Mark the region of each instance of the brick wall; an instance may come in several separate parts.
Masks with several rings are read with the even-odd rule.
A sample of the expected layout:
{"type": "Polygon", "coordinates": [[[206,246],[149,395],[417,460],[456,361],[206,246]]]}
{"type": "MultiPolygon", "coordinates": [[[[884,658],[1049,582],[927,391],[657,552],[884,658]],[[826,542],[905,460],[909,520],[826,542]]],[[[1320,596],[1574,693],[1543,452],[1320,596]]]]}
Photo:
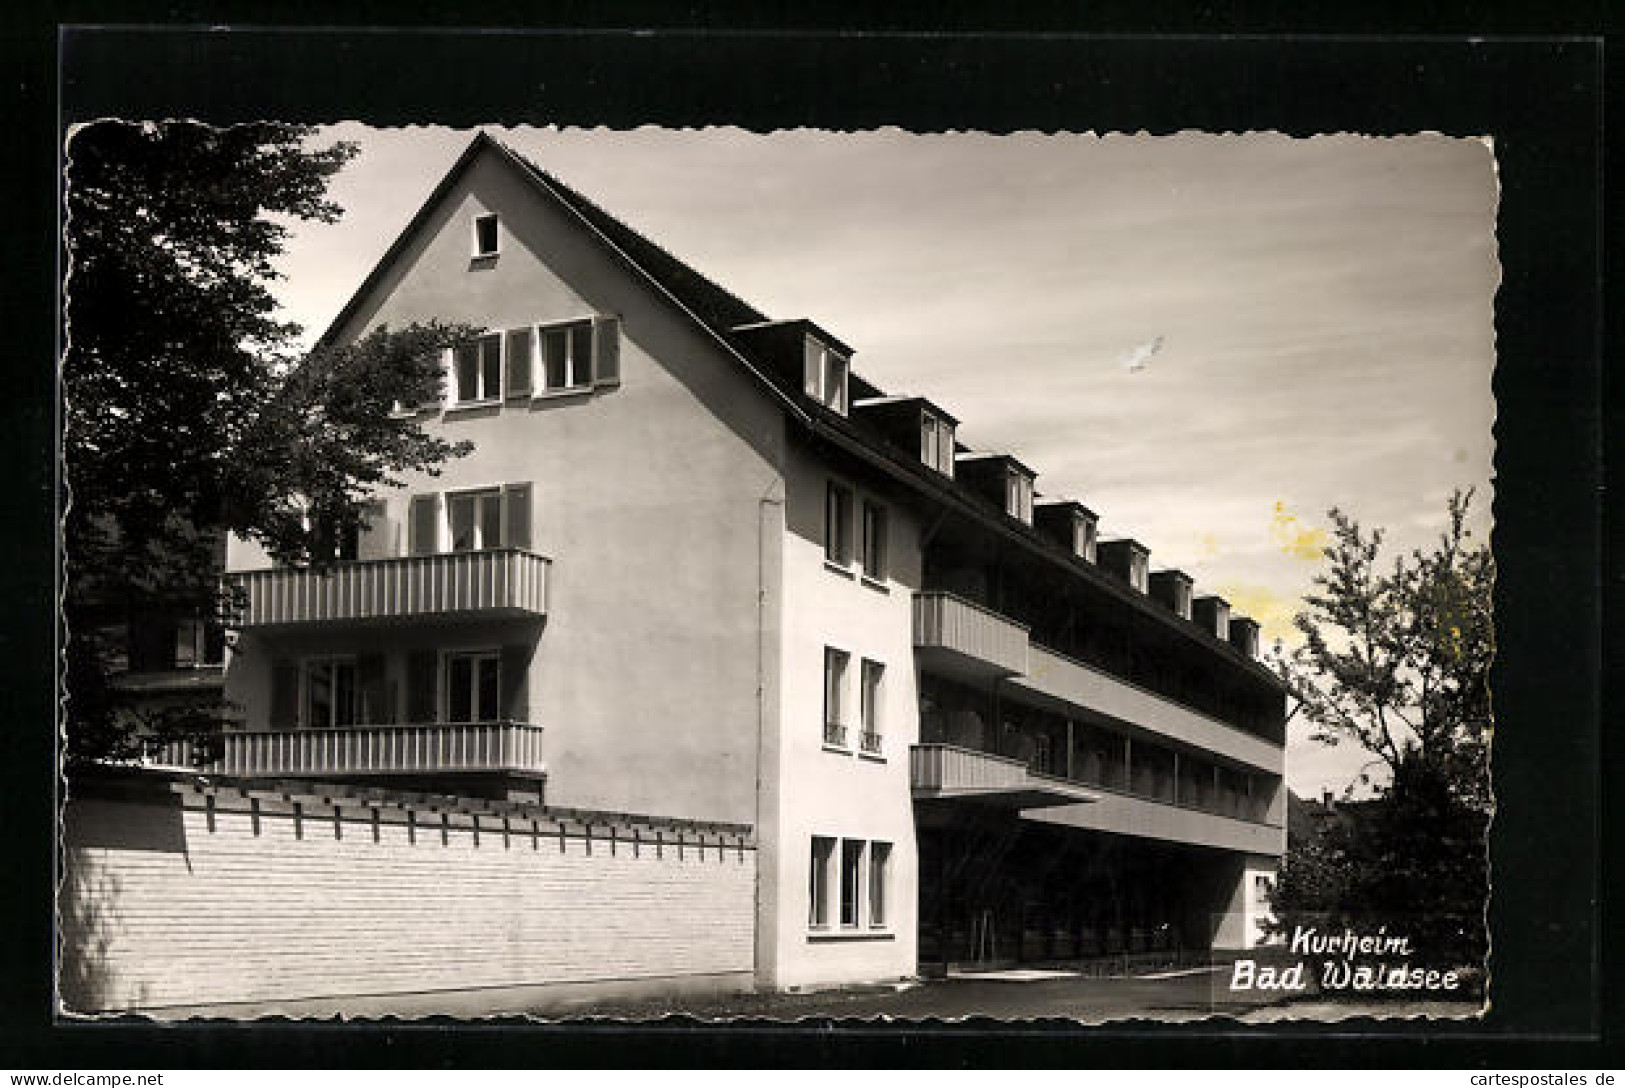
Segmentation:
{"type": "Polygon", "coordinates": [[[64,814],[64,877],[59,905],[62,948],[61,993],[65,1009],[84,1012],[375,995],[452,993],[565,984],[664,982],[702,976],[738,975],[737,987],[751,984],[756,853],[748,827],[682,825],[635,817],[559,812],[524,805],[377,794],[350,796],[191,784],[150,776],[79,793],[64,814]]]}

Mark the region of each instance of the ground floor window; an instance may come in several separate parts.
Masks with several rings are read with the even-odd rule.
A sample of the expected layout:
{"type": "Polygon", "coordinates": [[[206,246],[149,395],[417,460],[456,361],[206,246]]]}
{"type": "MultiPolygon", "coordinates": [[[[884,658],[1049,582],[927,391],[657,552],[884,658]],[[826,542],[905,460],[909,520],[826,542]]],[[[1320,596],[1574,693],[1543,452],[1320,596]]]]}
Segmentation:
{"type": "Polygon", "coordinates": [[[813,927],[826,927],[829,923],[829,872],[832,862],[836,840],[832,838],[814,836],[812,840],[809,879],[809,925],[813,927]]]}
{"type": "Polygon", "coordinates": [[[879,927],[887,924],[889,867],[891,847],[889,843],[875,841],[870,847],[869,893],[869,925],[879,927]]]}
{"type": "Polygon", "coordinates": [[[451,722],[491,722],[500,719],[500,654],[495,651],[448,654],[446,661],[446,711],[444,720],[451,722]]]}
{"type": "Polygon", "coordinates": [[[841,926],[846,927],[856,927],[859,923],[859,888],[866,845],[864,841],[847,839],[842,844],[841,885],[841,926]]]}
{"type": "Polygon", "coordinates": [[[308,728],[332,728],[352,726],[356,723],[356,700],[357,690],[355,661],[348,659],[329,658],[308,660],[305,664],[304,703],[303,724],[308,728]]]}
{"type": "Polygon", "coordinates": [[[889,924],[891,843],[859,839],[812,836],[809,871],[809,927],[816,929],[829,928],[833,914],[841,929],[880,928],[889,924]]]}

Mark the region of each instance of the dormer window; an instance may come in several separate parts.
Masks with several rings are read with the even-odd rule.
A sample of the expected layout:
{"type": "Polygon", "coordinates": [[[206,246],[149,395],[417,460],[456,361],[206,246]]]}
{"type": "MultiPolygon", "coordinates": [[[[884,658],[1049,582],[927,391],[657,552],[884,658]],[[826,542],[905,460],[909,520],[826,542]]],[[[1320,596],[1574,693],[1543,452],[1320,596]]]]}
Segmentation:
{"type": "Polygon", "coordinates": [[[499,251],[499,223],[498,216],[494,214],[478,215],[473,219],[473,249],[472,256],[477,259],[497,256],[499,251]]]}
{"type": "Polygon", "coordinates": [[[949,477],[953,477],[954,455],[954,427],[950,422],[927,411],[921,411],[921,460],[923,464],[949,477]]]}
{"type": "Polygon", "coordinates": [[[1098,564],[1142,593],[1149,592],[1149,550],[1133,539],[1118,539],[1097,543],[1098,564]]]}
{"type": "Polygon", "coordinates": [[[1073,527],[1073,550],[1076,555],[1092,563],[1096,561],[1096,538],[1097,532],[1095,522],[1087,516],[1080,514],[1074,516],[1073,527]]]}
{"type": "Polygon", "coordinates": [[[804,389],[807,395],[827,407],[843,415],[848,413],[848,359],[809,336],[805,341],[804,364],[804,389]]]}
{"type": "Polygon", "coordinates": [[[1188,619],[1192,618],[1192,581],[1188,575],[1178,570],[1163,570],[1149,576],[1149,587],[1151,595],[1181,618],[1188,619]]]}
{"type": "Polygon", "coordinates": [[[1006,477],[1005,486],[1005,512],[1027,524],[1031,524],[1033,519],[1033,478],[1011,468],[1006,477]]]}

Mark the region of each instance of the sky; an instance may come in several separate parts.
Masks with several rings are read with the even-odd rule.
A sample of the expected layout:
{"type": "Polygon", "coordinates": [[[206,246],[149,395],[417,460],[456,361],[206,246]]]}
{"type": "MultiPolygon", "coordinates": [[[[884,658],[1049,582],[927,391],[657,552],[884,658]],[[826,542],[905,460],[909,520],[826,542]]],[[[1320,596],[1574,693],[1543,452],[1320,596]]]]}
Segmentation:
{"type": "MultiPolygon", "coordinates": [[[[1487,537],[1491,491],[1497,178],[1487,141],[1436,136],[1125,135],[779,131],[487,128],[499,138],[773,318],[809,317],[855,348],[853,369],[888,392],[927,395],[960,418],[959,439],[977,449],[1013,452],[1037,472],[1040,493],[1081,499],[1101,516],[1101,538],[1131,536],[1151,548],[1153,569],[1175,566],[1262,623],[1264,640],[1295,639],[1290,620],[1318,568],[1331,506],[1386,529],[1394,547],[1427,546],[1445,526],[1446,499],[1455,488],[1476,487],[1474,531],[1487,537]]],[[[330,187],[346,214],[337,225],[295,224],[275,290],[289,317],[319,335],[472,137],[471,131],[419,127],[383,130],[348,124],[320,130],[317,141],[354,140],[361,150],[330,187]]],[[[1288,784],[1303,796],[1344,789],[1372,757],[1350,744],[1325,748],[1296,719],[1289,725],[1288,784]]]]}

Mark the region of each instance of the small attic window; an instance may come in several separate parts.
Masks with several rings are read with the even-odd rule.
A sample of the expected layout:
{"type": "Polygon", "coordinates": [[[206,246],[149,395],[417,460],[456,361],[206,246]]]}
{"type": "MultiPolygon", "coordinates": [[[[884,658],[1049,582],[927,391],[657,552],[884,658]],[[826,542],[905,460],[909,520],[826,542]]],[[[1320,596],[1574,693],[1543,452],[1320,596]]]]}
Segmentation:
{"type": "Polygon", "coordinates": [[[1015,469],[1009,469],[1005,479],[1005,513],[1027,524],[1032,524],[1033,516],[1033,478],[1015,469]]]}
{"type": "Polygon", "coordinates": [[[848,412],[848,388],[849,370],[846,358],[810,336],[805,339],[804,366],[804,392],[825,406],[843,415],[848,412]]]}
{"type": "Polygon", "coordinates": [[[499,249],[498,215],[494,214],[476,216],[473,222],[473,256],[476,258],[497,256],[499,249]]]}
{"type": "Polygon", "coordinates": [[[1096,525],[1092,519],[1082,514],[1075,514],[1073,520],[1073,550],[1076,555],[1092,563],[1096,561],[1096,525]]]}
{"type": "Polygon", "coordinates": [[[929,412],[921,410],[921,460],[927,466],[949,477],[953,477],[954,457],[954,426],[945,419],[941,419],[929,412]]]}

